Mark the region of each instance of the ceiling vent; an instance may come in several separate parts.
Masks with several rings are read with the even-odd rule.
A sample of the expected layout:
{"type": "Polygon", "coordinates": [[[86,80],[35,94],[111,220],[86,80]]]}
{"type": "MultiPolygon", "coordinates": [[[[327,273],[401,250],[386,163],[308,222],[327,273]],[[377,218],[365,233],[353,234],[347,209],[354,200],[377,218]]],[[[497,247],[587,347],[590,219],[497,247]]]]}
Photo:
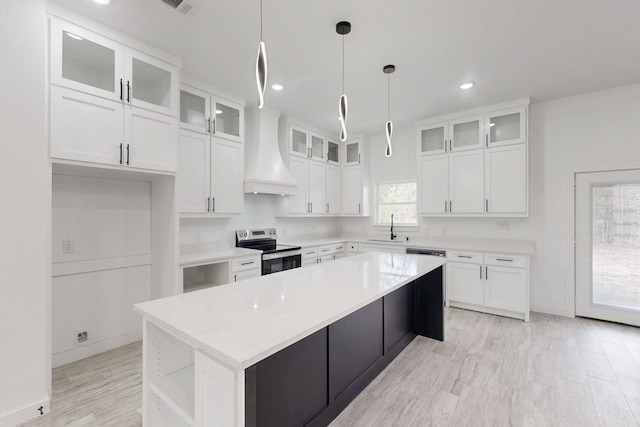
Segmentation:
{"type": "Polygon", "coordinates": [[[170,6],[182,14],[186,16],[194,12],[199,6],[199,0],[160,0],[164,3],[170,6]]]}

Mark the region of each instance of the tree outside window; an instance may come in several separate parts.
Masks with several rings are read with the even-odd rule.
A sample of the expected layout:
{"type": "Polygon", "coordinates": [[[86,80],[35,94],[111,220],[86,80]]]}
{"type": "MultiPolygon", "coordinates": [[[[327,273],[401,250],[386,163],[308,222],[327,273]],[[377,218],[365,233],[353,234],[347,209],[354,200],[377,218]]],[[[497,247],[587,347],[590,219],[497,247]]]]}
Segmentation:
{"type": "Polygon", "coordinates": [[[377,223],[383,225],[387,225],[391,223],[391,214],[394,214],[394,224],[403,225],[417,225],[417,183],[413,181],[411,182],[404,182],[382,183],[378,184],[377,203],[377,223]]]}

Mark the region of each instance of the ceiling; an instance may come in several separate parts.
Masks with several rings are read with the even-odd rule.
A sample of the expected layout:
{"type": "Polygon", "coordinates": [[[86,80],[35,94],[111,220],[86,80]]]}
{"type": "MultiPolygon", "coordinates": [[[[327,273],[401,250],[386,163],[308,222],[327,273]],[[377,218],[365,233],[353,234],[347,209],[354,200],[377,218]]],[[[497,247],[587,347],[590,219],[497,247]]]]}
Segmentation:
{"type": "MultiPolygon", "coordinates": [[[[350,134],[362,132],[373,134],[383,133],[387,112],[387,76],[381,70],[385,64],[396,64],[396,72],[391,75],[391,116],[396,130],[413,126],[416,120],[526,97],[538,102],[640,82],[640,2],[636,0],[410,0],[264,0],[264,39],[267,49],[269,72],[265,105],[336,136],[339,132],[338,101],[341,91],[341,37],[335,33],[335,24],[343,19],[352,22],[352,32],[345,37],[345,83],[349,104],[348,129],[350,134]],[[467,80],[476,83],[472,90],[462,91],[458,86],[467,80]],[[277,81],[286,87],[282,92],[275,92],[269,86],[277,81]]],[[[158,0],[112,0],[110,6],[98,6],[91,0],[49,0],[183,59],[183,72],[204,83],[247,100],[248,105],[258,104],[254,71],[259,38],[259,0],[200,0],[200,8],[187,18],[158,0]]]]}

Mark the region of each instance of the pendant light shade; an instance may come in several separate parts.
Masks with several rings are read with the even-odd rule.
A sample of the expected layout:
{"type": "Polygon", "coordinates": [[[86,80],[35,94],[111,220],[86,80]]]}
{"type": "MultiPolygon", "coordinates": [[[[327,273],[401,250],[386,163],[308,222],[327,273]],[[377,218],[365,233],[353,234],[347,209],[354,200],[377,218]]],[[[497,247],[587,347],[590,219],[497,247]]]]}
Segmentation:
{"type": "Polygon", "coordinates": [[[256,62],[256,80],[258,91],[259,99],[258,108],[262,109],[264,105],[264,95],[266,86],[267,78],[267,62],[265,42],[260,41],[259,46],[256,62]]]}
{"type": "Polygon", "coordinates": [[[385,124],[385,130],[387,142],[385,149],[385,157],[392,157],[392,144],[393,124],[390,118],[390,76],[395,70],[395,65],[387,65],[383,67],[383,73],[387,74],[388,80],[388,119],[385,124]]]}
{"type": "Polygon", "coordinates": [[[263,13],[262,0],[260,0],[260,41],[256,61],[256,81],[259,99],[258,108],[262,109],[264,105],[264,95],[267,82],[267,76],[268,72],[267,63],[266,47],[263,41],[263,13]]]}
{"type": "Polygon", "coordinates": [[[336,32],[340,35],[342,35],[342,94],[339,100],[339,118],[341,127],[340,134],[340,141],[346,141],[347,137],[347,131],[346,127],[348,108],[347,97],[345,93],[344,74],[344,35],[349,34],[351,30],[351,24],[346,21],[342,21],[336,24],[336,32]]]}

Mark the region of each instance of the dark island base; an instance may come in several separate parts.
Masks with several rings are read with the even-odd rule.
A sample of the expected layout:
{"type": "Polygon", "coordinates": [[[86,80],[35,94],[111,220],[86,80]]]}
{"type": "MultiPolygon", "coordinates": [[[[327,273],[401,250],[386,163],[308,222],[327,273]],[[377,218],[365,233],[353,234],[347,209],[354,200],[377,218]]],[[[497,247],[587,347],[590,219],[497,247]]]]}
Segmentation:
{"type": "Polygon", "coordinates": [[[443,266],[431,272],[343,318],[246,369],[245,374],[245,425],[251,427],[326,426],[399,355],[404,348],[418,335],[444,341],[443,276],[443,266]]]}

